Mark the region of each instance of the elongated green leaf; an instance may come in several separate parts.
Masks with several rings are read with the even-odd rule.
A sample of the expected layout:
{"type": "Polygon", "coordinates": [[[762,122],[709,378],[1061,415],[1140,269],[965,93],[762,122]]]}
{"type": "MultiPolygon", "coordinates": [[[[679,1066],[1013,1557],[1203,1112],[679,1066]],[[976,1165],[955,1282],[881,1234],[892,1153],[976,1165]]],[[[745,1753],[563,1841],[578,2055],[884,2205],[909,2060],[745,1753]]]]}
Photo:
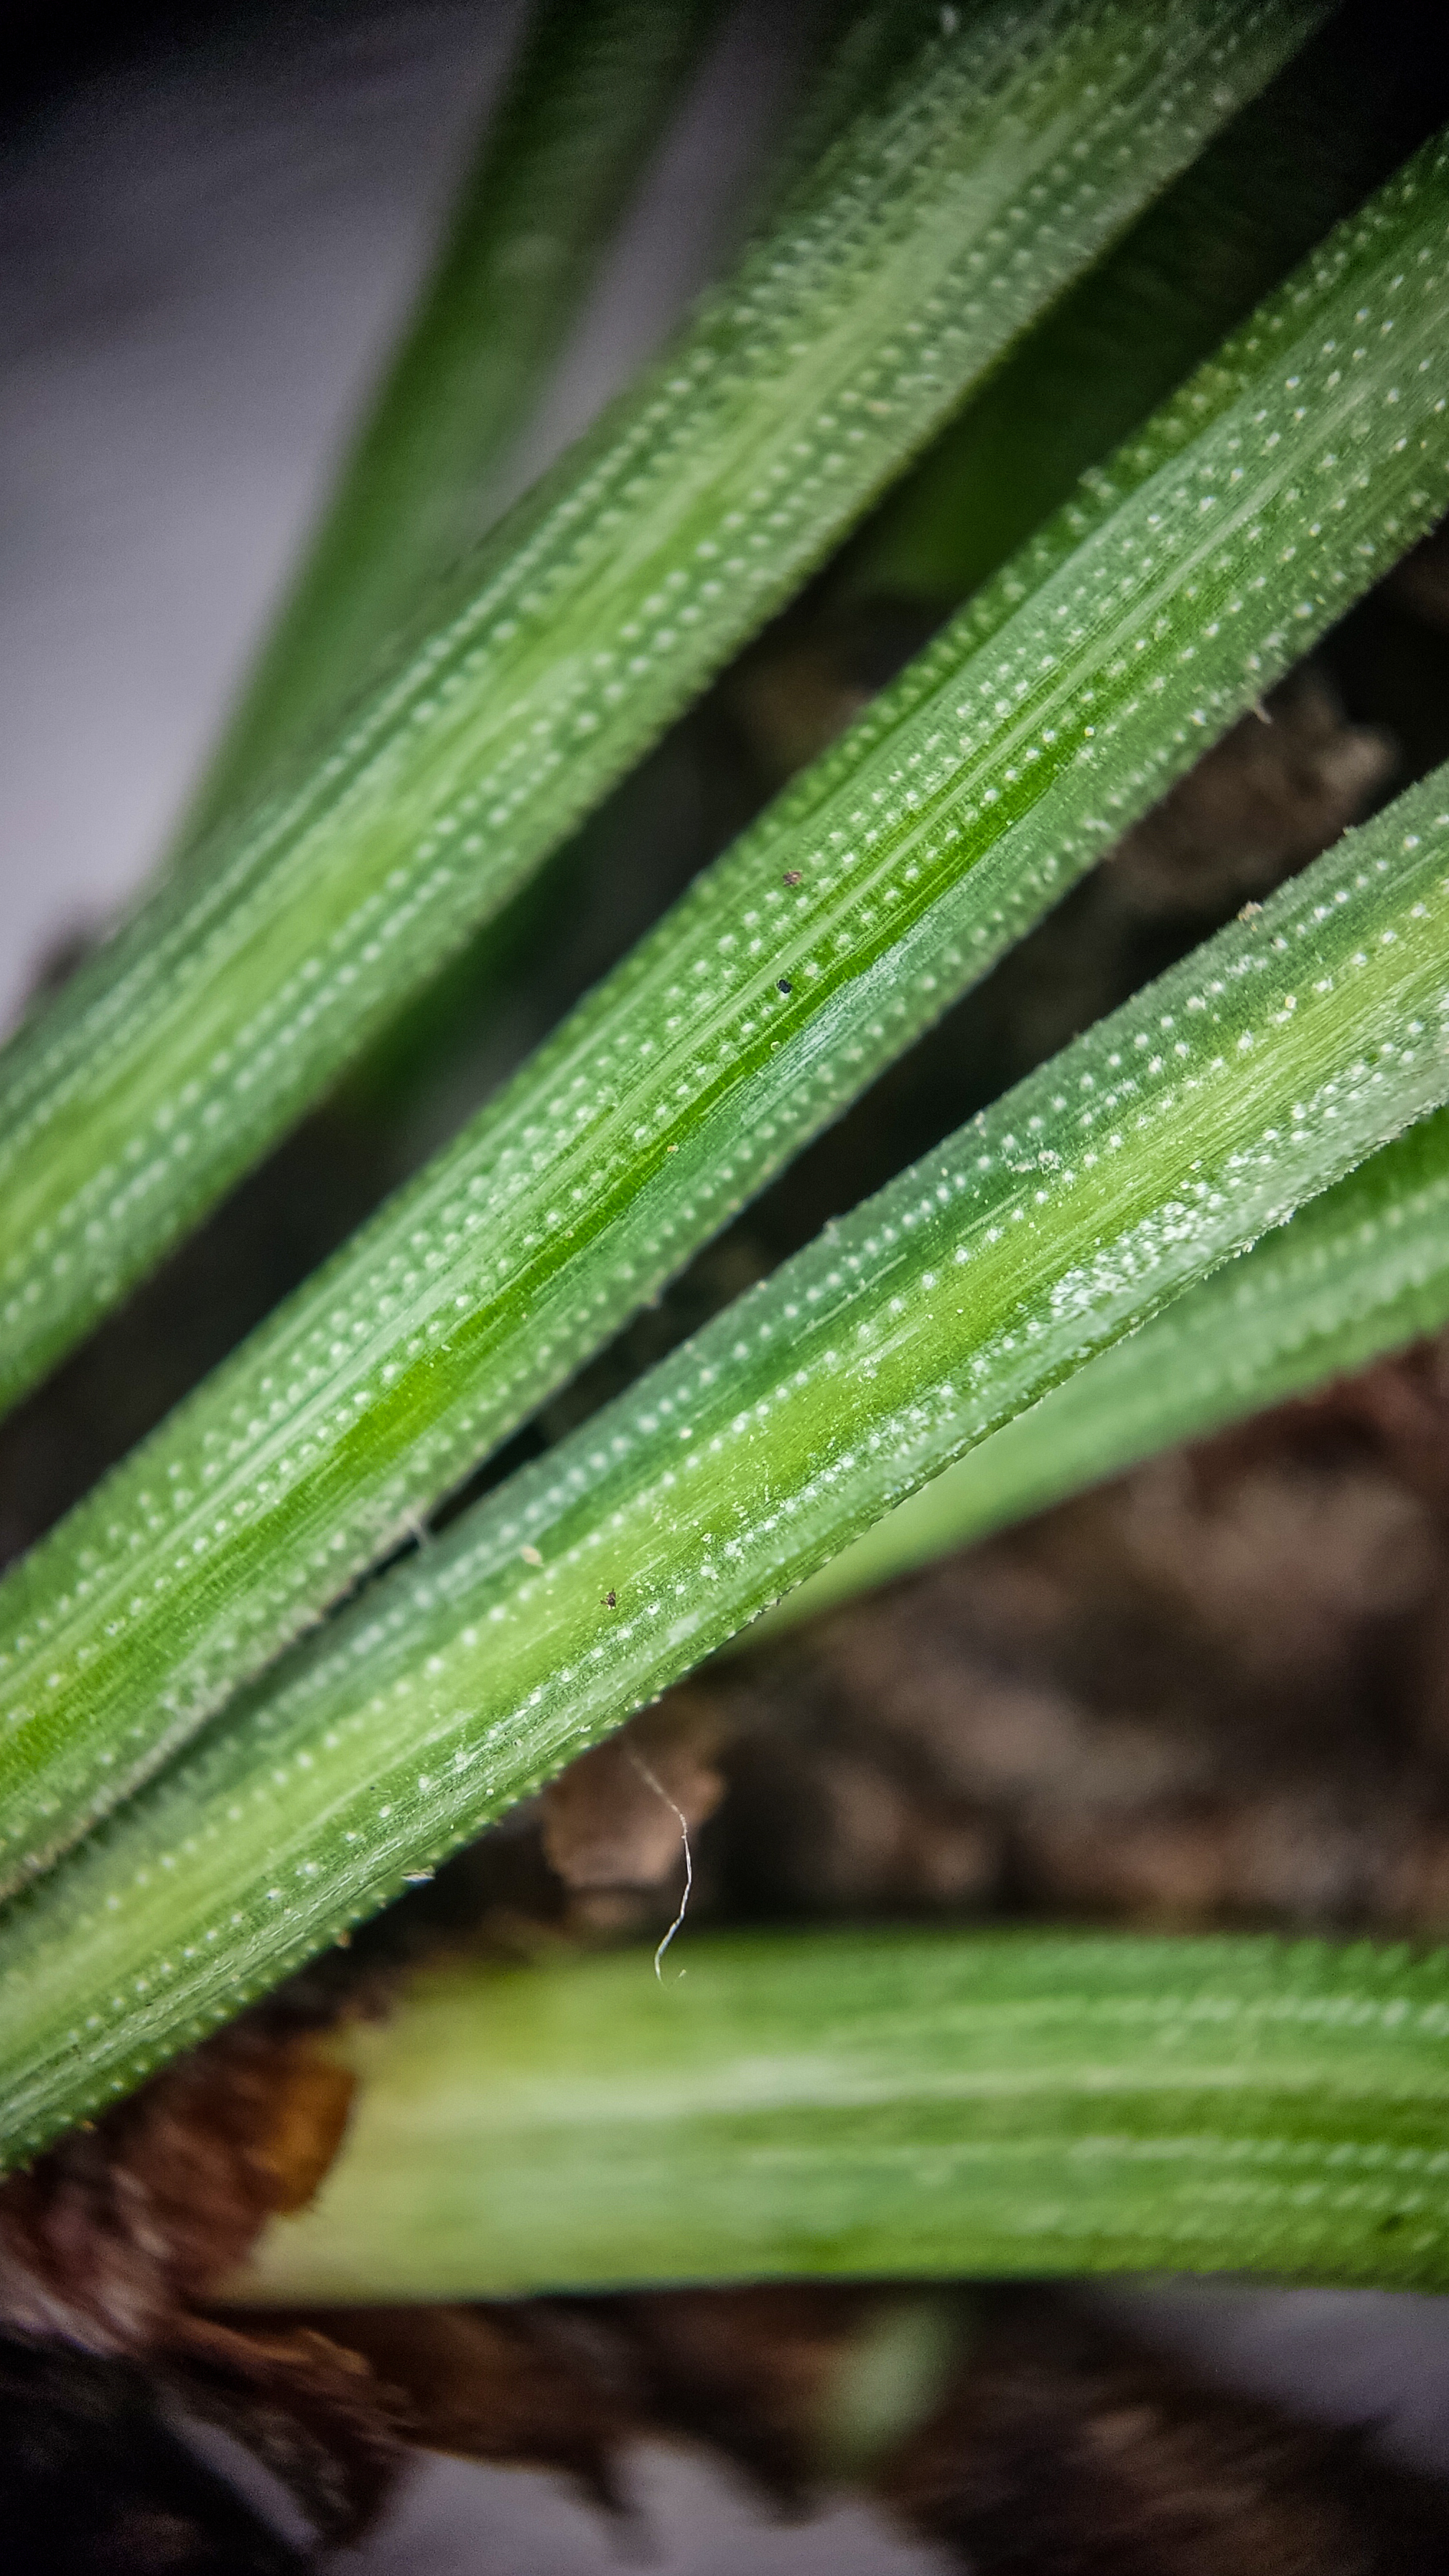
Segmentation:
{"type": "Polygon", "coordinates": [[[591,284],[615,222],[721,0],[542,0],[511,86],[464,183],[436,270],[345,465],[336,491],[184,825],[183,841],[194,842],[227,811],[252,804],[283,757],[341,721],[386,644],[417,619],[438,583],[487,526],[500,471],[591,284]]]}
{"type": "Polygon", "coordinates": [[[536,1405],[768,1177],[988,965],[1434,515],[1449,487],[1449,156],[1432,149],[1371,204],[949,629],[839,746],[746,835],[447,1151],[0,1586],[0,1844],[9,1878],[40,1866],[274,1653],[536,1405]]]}
{"type": "Polygon", "coordinates": [[[801,199],[644,379],[486,542],[441,621],[314,771],[199,866],[174,875],[0,1059],[0,1402],[29,1385],[279,1133],[477,924],[490,917],[751,630],[758,626],[1025,327],[1321,15],[1317,0],[1183,0],[1146,13],[1131,0],[1034,0],[938,36],[891,100],[842,139],[808,204],[801,199]]]}
{"type": "Polygon", "coordinates": [[[1065,1052],[795,1259],[552,1453],[473,1508],[442,1541],[364,1596],[261,1695],[13,1906],[0,1927],[0,2091],[12,2157],[119,2092],[373,1909],[689,1667],[908,1492],[1449,1094],[1449,774],[1406,797],[1065,1052]]]}
{"type": "MultiPolygon", "coordinates": [[[[1147,418],[1324,236],[1380,186],[1417,138],[1407,106],[1412,57],[1370,59],[1361,15],[1338,13],[1165,191],[1028,335],[889,495],[823,582],[821,641],[852,594],[870,601],[913,594],[944,614],[989,576],[1071,495],[1077,480],[1147,418]]],[[[516,1012],[520,977],[531,982],[596,855],[587,832],[573,842],[568,873],[537,878],[503,923],[491,925],[456,963],[446,988],[432,987],[388,1033],[362,1073],[368,1096],[395,1104],[458,1044],[460,1018],[485,1027],[504,1000],[516,1012]]],[[[789,136],[798,171],[897,66],[920,32],[920,11],[888,0],[856,11],[789,136]]]]}
{"type": "Polygon", "coordinates": [[[1366,104],[1364,42],[1339,14],[1173,183],[1010,357],[883,503],[847,558],[849,587],[954,605],[982,583],[1070,493],[1077,478],[1125,438],[1401,159],[1412,137],[1393,143],[1382,133],[1383,96],[1366,104]]]}
{"type": "Polygon", "coordinates": [[[1267,1237],[1063,1383],[887,1516],[765,1616],[742,1642],[750,1643],[1047,1506],[1175,1443],[1203,1435],[1354,1369],[1449,1321],[1449,1115],[1441,1111],[1420,1122],[1267,1237]]]}
{"type": "MultiPolygon", "coordinates": [[[[620,823],[618,798],[577,831],[502,910],[472,933],[445,967],[393,1016],[344,1077],[343,1098],[364,1117],[398,1117],[408,1096],[427,1091],[441,1063],[453,1062],[498,1020],[516,1023],[521,993],[550,972],[544,961],[557,956],[557,921],[579,901],[587,909],[589,883],[610,874],[621,828],[643,861],[642,878],[652,876],[650,850],[620,823]]],[[[856,0],[825,0],[812,12],[810,60],[794,62],[784,101],[784,141],[764,153],[752,204],[724,218],[736,241],[767,228],[794,190],[807,186],[824,154],[863,109],[881,99],[940,22],[935,0],[883,0],[880,7],[861,8],[856,0]]],[[[1368,181],[1333,207],[1336,214],[1363,200],[1368,181]]],[[[1048,493],[1032,524],[1063,496],[1059,487],[1048,493]]],[[[540,1034],[547,1018],[533,1009],[533,1036],[540,1034]]],[[[1327,230],[1327,221],[1309,228],[1310,242],[1327,230]]],[[[1100,454],[1106,442],[1098,441],[1083,461],[1100,454]]]]}
{"type": "MultiPolygon", "coordinates": [[[[832,0],[820,56],[804,86],[782,147],[765,174],[760,194],[760,212],[772,214],[795,190],[808,190],[817,164],[855,117],[889,92],[921,43],[941,28],[937,0],[832,0]]],[[[992,0],[971,0],[967,13],[973,22],[967,41],[975,40],[992,0]]]]}
{"type": "Polygon", "coordinates": [[[690,1941],[687,1979],[657,1988],[645,1953],[422,1979],[391,2020],[344,2033],[329,2049],[360,2081],[342,2154],[311,2210],[273,2223],[228,2295],[267,2303],[449,2300],[634,2283],[804,2275],[1044,2275],[1144,2268],[1256,2270],[1283,2278],[1440,2288],[1449,2283],[1449,1957],[1303,1942],[857,1932],[690,1941]]]}

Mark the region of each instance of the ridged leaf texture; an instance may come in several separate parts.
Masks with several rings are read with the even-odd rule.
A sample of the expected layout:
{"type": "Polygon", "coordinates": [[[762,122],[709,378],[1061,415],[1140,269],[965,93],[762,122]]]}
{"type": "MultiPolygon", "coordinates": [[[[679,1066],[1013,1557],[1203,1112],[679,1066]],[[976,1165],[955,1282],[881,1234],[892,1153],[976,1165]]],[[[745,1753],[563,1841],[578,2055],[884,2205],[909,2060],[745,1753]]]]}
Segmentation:
{"type": "Polygon", "coordinates": [[[1449,471],[1449,170],[1437,145],[1374,199],[983,593],[864,718],[712,871],[444,1154],[0,1586],[0,1843],[11,1876],[42,1864],[390,1546],[1012,942],[1442,509],[1449,471]]]}
{"type": "Polygon", "coordinates": [[[1141,1329],[1106,1351],[892,1512],[768,1614],[749,1638],[771,1633],[1048,1506],[1177,1443],[1201,1437],[1352,1371],[1449,1322],[1449,1112],[1429,1115],[1248,1251],[1191,1289],[1141,1329]]]}
{"type": "Polygon", "coordinates": [[[194,842],[226,812],[253,804],[287,755],[344,720],[387,647],[427,614],[436,587],[487,528],[504,466],[581,304],[670,103],[721,8],[721,0],[543,0],[527,30],[521,59],[459,194],[437,266],[349,455],[324,517],[186,820],[184,839],[194,842]]]}
{"type": "Polygon", "coordinates": [[[828,155],[819,183],[606,419],[487,540],[438,622],[315,768],[224,844],[173,876],[0,1057],[0,1402],[9,1402],[51,1364],[280,1133],[477,925],[491,917],[751,631],[758,627],[1021,332],[1321,14],[1310,0],[1183,0],[1147,14],[1128,0],[1041,0],[992,10],[933,40],[901,88],[828,155]]]}
{"type": "Polygon", "coordinates": [[[433,1974],[404,1999],[390,2020],[347,2031],[330,2049],[360,2080],[342,2154],[311,2210],[272,2224],[232,2294],[273,2304],[461,2299],[656,2282],[815,2276],[1046,2275],[1143,2269],[1265,2271],[1276,2278],[1441,2289],[1449,2284],[1449,1956],[1307,1943],[856,1931],[691,1940],[687,1978],[659,1993],[643,1952],[535,1967],[433,1974]]]}
{"type": "Polygon", "coordinates": [[[887,1508],[1449,1095],[1449,775],[1411,793],[1022,1084],[729,1310],[602,1414],[464,1516],[443,1540],[364,1596],[259,1696],[11,1909],[0,1928],[0,2082],[13,2158],[116,2095],[369,1913],[704,1656],[887,1508]]]}

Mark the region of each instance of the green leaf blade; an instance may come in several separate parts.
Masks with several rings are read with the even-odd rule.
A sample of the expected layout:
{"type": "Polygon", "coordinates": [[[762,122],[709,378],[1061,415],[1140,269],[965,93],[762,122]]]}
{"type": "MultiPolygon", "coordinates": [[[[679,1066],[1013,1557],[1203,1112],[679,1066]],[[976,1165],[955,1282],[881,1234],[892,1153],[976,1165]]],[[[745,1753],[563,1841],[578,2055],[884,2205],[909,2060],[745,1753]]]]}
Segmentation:
{"type": "Polygon", "coordinates": [[[0,1832],[13,1874],[33,1871],[183,1738],[516,1424],[1039,915],[1436,511],[1449,484],[1449,161],[1436,146],[1371,203],[1155,421],[688,896],[469,1129],[0,1587],[0,1832]],[[1359,310],[1370,310],[1393,361],[1373,360],[1359,310]]]}
{"type": "Polygon", "coordinates": [[[337,2163],[310,2211],[272,2224],[229,2296],[263,2303],[448,2300],[675,2281],[811,2276],[1045,2275],[1145,2269],[1265,2271],[1279,2278],[1437,2288],[1449,2281],[1449,1965],[1444,1956],[1300,1943],[915,1932],[692,1939],[685,1980],[658,1989],[641,1952],[518,1970],[445,1972],[420,1980],[388,2022],[346,2032],[330,2049],[359,2079],[352,2124],[337,2163]]]}
{"type": "Polygon", "coordinates": [[[622,205],[719,8],[719,0],[546,0],[533,16],[509,90],[463,183],[441,254],[416,314],[365,419],[285,604],[184,822],[182,845],[196,844],[226,815],[253,803],[286,756],[342,721],[387,644],[414,624],[438,585],[487,527],[501,470],[591,284],[622,205]]]}
{"type": "Polygon", "coordinates": [[[13,2157],[122,2091],[391,1897],[697,1661],[906,1494],[1449,1094],[1449,778],[1407,796],[1032,1077],[756,1290],[550,1455],[474,1507],[443,1540],[367,1594],[196,1751],[15,1905],[0,1927],[0,2078],[13,2157]]]}
{"type": "Polygon", "coordinates": [[[490,539],[435,633],[369,702],[320,767],[158,893],[0,1057],[0,1400],[13,1401],[211,1204],[475,928],[496,911],[741,642],[791,590],[1008,345],[1318,17],[1313,0],[1187,0],[1149,19],[1120,0],[1041,0],[928,46],[919,72],[828,158],[818,195],[794,201],[782,235],[759,246],[652,373],[490,539]]]}
{"type": "Polygon", "coordinates": [[[754,1643],[1093,1485],[1179,1442],[1201,1437],[1348,1373],[1449,1322],[1449,1113],[1438,1110],[1374,1154],[1344,1180],[1042,1398],[875,1525],[772,1610],[738,1643],[754,1643]]]}

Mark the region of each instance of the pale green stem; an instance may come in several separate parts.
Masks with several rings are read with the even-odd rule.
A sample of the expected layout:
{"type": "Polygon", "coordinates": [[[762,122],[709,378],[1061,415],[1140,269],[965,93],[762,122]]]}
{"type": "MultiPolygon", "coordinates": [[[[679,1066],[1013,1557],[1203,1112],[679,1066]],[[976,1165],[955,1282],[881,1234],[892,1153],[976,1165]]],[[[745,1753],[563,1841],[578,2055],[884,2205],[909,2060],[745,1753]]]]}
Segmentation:
{"type": "Polygon", "coordinates": [[[819,179],[633,389],[496,530],[450,592],[434,632],[373,695],[324,759],[194,867],[173,871],[131,921],[0,1055],[0,1401],[13,1401],[253,1162],[478,925],[492,916],[732,653],[789,594],[1024,329],[1287,54],[1322,13],[1320,0],[1182,0],[1145,12],[1135,0],[1033,0],[934,38],[904,82],[828,155],[819,179]]]}
{"type": "Polygon", "coordinates": [[[1440,511],[1449,475],[1449,157],[1428,150],[1235,338],[690,894],[448,1149],[6,1580],[0,1591],[0,1830],[11,1877],[39,1868],[406,1532],[1041,914],[1120,832],[1440,511]]]}
{"type": "Polygon", "coordinates": [[[1056,1388],[884,1518],[763,1617],[736,1645],[752,1645],[819,1612],[1008,1525],[1181,1441],[1196,1439],[1354,1370],[1449,1321],[1449,1112],[1425,1118],[1274,1232],[1056,1388]]]}
{"type": "Polygon", "coordinates": [[[340,723],[388,646],[429,607],[440,580],[487,528],[500,472],[592,283],[613,227],[722,0],[542,0],[506,97],[463,184],[435,271],[343,466],[339,483],[183,826],[182,847],[193,845],[225,814],[254,804],[284,759],[340,723]]]}
{"type": "Polygon", "coordinates": [[[805,2276],[1035,2276],[1143,2269],[1261,2271],[1281,2279],[1449,2287],[1449,1956],[1263,1940],[852,1931],[694,1940],[662,1991],[643,1952],[423,1977],[388,2019],[341,2032],[326,2051],[358,2078],[352,2118],[335,2166],[306,2213],[272,2222],[224,2297],[267,2304],[442,2301],[674,2282],[805,2276]]]}
{"type": "Polygon", "coordinates": [[[0,2094],[12,2160],[119,2094],[378,1907],[688,1669],[907,1494],[1449,1094],[1449,775],[1442,775],[1342,842],[1248,921],[1234,924],[802,1253],[549,1455],[475,1506],[444,1538],[364,1595],[279,1676],[11,1909],[0,1925],[0,2094]]]}

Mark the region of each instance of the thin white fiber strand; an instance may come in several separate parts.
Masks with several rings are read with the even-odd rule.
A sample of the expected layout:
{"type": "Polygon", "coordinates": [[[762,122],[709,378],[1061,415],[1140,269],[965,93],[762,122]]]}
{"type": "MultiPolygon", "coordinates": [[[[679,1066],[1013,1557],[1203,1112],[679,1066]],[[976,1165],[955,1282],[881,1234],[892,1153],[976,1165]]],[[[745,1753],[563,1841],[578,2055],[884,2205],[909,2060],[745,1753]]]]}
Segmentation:
{"type": "MultiPolygon", "coordinates": [[[[685,1880],[679,1911],[655,1950],[654,1963],[655,1976],[662,1984],[662,1959],[685,1921],[691,1897],[693,1881],[692,1855],[687,1817],[665,1789],[656,1775],[631,1745],[627,1749],[632,1765],[645,1784],[658,1796],[679,1822],[685,1870],[685,1880]]],[[[681,1977],[687,1972],[681,1969],[681,1977]]]]}

